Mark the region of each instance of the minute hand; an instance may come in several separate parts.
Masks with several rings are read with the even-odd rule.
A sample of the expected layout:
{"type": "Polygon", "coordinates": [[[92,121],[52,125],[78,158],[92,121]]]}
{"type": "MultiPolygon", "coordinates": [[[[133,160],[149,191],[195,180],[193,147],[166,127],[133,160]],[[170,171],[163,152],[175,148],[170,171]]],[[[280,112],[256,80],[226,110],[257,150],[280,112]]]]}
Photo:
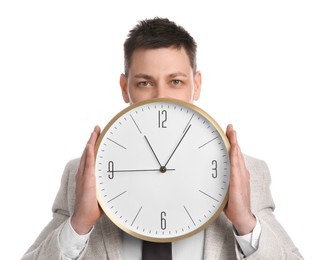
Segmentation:
{"type": "Polygon", "coordinates": [[[174,150],[167,161],[164,167],[166,168],[167,165],[170,160],[177,149],[182,141],[189,130],[191,126],[191,124],[190,124],[184,133],[182,137],[178,143],[174,150]]]}

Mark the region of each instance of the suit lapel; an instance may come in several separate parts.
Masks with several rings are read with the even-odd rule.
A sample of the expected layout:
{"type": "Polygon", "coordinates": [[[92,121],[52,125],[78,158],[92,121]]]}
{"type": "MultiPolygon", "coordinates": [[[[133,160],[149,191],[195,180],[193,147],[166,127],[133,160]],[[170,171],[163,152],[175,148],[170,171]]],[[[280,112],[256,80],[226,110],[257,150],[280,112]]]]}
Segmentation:
{"type": "Polygon", "coordinates": [[[114,224],[104,215],[100,220],[100,223],[103,237],[104,243],[108,257],[109,260],[118,260],[122,259],[122,231],[114,224]]]}
{"type": "Polygon", "coordinates": [[[204,253],[204,260],[212,260],[219,259],[225,239],[229,231],[230,227],[229,222],[223,213],[217,218],[217,220],[210,225],[206,230],[205,232],[204,253]]]}

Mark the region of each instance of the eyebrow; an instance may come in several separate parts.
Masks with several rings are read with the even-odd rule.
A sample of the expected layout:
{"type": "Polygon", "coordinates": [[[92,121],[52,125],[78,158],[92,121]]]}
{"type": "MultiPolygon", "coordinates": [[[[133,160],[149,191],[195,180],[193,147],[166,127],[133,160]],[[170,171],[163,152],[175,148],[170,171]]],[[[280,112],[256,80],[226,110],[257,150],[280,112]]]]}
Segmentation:
{"type": "Polygon", "coordinates": [[[148,79],[152,79],[153,77],[147,74],[139,73],[135,75],[134,74],[134,78],[148,79]]]}
{"type": "Polygon", "coordinates": [[[188,77],[187,74],[186,74],[182,72],[176,72],[169,75],[170,78],[181,76],[184,77],[188,77]]]}
{"type": "MultiPolygon", "coordinates": [[[[167,76],[170,78],[178,77],[180,76],[184,77],[188,77],[187,74],[186,74],[182,72],[174,72],[176,73],[172,73],[167,76]]],[[[153,77],[147,74],[141,73],[139,73],[135,75],[134,78],[148,79],[152,79],[153,77]]]]}

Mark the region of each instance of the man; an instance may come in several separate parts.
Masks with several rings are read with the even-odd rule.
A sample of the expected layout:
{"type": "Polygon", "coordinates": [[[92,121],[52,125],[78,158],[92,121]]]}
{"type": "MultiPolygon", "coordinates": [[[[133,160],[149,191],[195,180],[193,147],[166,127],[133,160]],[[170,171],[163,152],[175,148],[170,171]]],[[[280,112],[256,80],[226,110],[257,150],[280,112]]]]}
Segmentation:
{"type": "MultiPolygon", "coordinates": [[[[298,250],[272,214],[274,207],[269,187],[270,177],[267,167],[264,162],[245,156],[241,153],[233,126],[229,125],[226,130],[226,134],[231,144],[230,158],[231,162],[231,175],[228,204],[219,218],[205,230],[189,238],[172,243],[172,249],[173,259],[260,259],[303,259],[298,250]]],[[[142,241],[125,234],[113,224],[103,213],[96,199],[96,188],[94,170],[94,147],[101,130],[96,126],[87,144],[80,160],[74,160],[68,163],[63,175],[60,189],[53,206],[53,218],[22,259],[142,259],[142,241]]],[[[193,38],[181,27],[166,19],[157,18],[142,21],[131,31],[124,45],[125,67],[125,73],[120,76],[120,85],[124,101],[131,104],[148,99],[160,97],[167,97],[179,99],[191,103],[199,99],[201,87],[201,73],[196,70],[196,44],[193,38]]]]}

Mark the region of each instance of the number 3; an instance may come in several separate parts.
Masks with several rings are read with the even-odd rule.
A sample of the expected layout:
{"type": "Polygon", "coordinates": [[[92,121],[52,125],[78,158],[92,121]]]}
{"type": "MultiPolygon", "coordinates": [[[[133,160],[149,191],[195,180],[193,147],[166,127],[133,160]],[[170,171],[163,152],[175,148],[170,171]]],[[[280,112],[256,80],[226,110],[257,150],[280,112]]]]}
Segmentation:
{"type": "Polygon", "coordinates": [[[218,161],[214,160],[212,161],[212,165],[215,167],[211,169],[215,172],[212,173],[212,177],[215,178],[217,178],[217,162],[218,161]]]}

